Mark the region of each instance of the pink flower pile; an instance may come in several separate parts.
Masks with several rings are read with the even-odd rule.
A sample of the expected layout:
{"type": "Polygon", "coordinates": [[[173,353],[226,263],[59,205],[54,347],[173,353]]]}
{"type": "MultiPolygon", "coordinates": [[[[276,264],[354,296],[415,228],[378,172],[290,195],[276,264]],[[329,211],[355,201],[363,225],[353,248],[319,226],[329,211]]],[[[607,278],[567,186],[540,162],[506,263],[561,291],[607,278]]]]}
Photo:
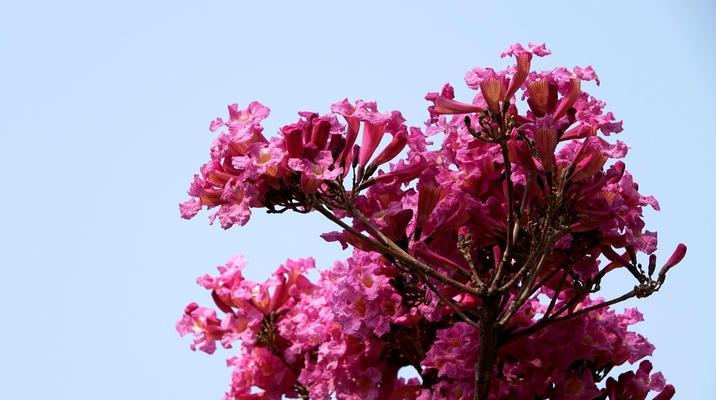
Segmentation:
{"type": "MultiPolygon", "coordinates": [[[[561,236],[555,240],[540,272],[541,285],[507,322],[506,332],[528,329],[549,311],[569,313],[592,306],[603,299],[585,292],[580,298],[578,283],[622,269],[640,253],[652,255],[657,245],[657,233],[646,230],[642,215],[644,207],[660,208],[654,197],[642,195],[622,160],[629,148],[622,142],[603,138],[622,131],[622,125],[602,102],[581,89],[585,81],[600,82],[592,67],[531,71],[532,58],[551,54],[543,44],[525,47],[513,44],[502,56],[515,57],[516,63],[503,70],[475,67],[464,76],[468,87],[477,91],[472,101],[456,101],[452,85],[427,95],[430,117],[423,128],[406,125],[400,111],[380,112],[374,102],[343,100],[332,105],[328,114],[301,112],[299,121],[282,127],[277,136],[265,137],[261,124],[270,109],[254,101],[245,110],[231,104],[228,120],[216,119],[209,129],[219,133],[210,150],[211,160],[202,166],[189,189],[191,199],[180,205],[181,217],[192,218],[203,208],[215,210],[210,217],[225,229],[248,222],[252,208],[265,208],[269,212],[321,210],[348,224],[339,231],[323,234],[324,239],[353,247],[352,257],[323,271],[314,283],[307,276],[314,259],[287,260],[265,283],[243,279],[244,259],[234,257],[213,276],[200,277],[198,283],[211,292],[214,308],[189,304],[176,327],[181,335],[193,335],[192,348],[213,354],[218,344],[227,349],[240,342],[241,351],[227,362],[234,370],[226,399],[278,399],[282,397],[321,399],[473,399],[476,360],[480,345],[479,328],[464,321],[434,291],[466,310],[480,308],[480,298],[433,279],[434,290],[356,232],[375,238],[373,227],[412,256],[450,278],[471,287],[469,263],[459,249],[462,241],[469,236],[478,270],[487,274],[496,268],[504,250],[508,205],[503,154],[498,144],[475,139],[494,122],[484,116],[500,114],[503,104],[516,125],[508,141],[512,188],[519,203],[526,204],[524,234],[538,235],[528,222],[550,207],[546,200],[551,181],[568,182],[569,212],[560,217],[561,236]],[[399,370],[413,368],[420,378],[406,379],[399,370]],[[572,265],[570,274],[555,273],[566,263],[572,265]],[[369,223],[354,217],[349,210],[356,209],[369,223]],[[350,199],[349,206],[335,199],[350,199]]],[[[518,337],[499,346],[490,393],[491,399],[671,399],[675,389],[645,360],[655,348],[630,327],[644,318],[635,308],[619,313],[605,307],[518,337]],[[627,362],[637,369],[610,378],[610,370],[627,362]]],[[[680,245],[662,272],[679,262],[686,248],[680,245]]]]}

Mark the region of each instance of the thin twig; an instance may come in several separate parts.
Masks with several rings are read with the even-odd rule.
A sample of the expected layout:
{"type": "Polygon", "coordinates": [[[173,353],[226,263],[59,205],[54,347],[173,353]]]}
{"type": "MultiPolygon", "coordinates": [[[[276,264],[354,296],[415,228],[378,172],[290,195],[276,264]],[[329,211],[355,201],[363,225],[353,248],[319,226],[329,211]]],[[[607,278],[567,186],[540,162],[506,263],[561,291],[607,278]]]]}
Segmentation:
{"type": "MultiPolygon", "coordinates": [[[[316,210],[347,231],[357,237],[369,243],[384,254],[388,254],[398,259],[407,265],[414,267],[419,270],[441,282],[467,293],[478,296],[479,292],[475,289],[440,273],[411,256],[389,239],[383,235],[366,220],[362,221],[367,227],[372,228],[379,232],[388,242],[384,244],[374,239],[364,235],[351,226],[347,224],[319,204],[314,206],[316,210]]],[[[358,213],[363,219],[362,214],[358,213]]]]}
{"type": "Polygon", "coordinates": [[[527,271],[531,266],[533,260],[537,254],[537,251],[533,251],[528,257],[524,264],[513,277],[498,289],[498,291],[502,292],[506,291],[514,285],[527,271]]]}
{"type": "Polygon", "coordinates": [[[519,236],[521,228],[521,224],[524,213],[524,210],[526,206],[526,202],[533,175],[532,173],[529,173],[526,178],[525,186],[517,218],[514,229],[513,236],[513,246],[519,236]]]}
{"type": "Polygon", "coordinates": [[[548,326],[561,322],[568,321],[596,310],[613,305],[637,296],[637,291],[635,289],[611,300],[607,301],[585,308],[562,317],[554,318],[538,322],[523,330],[514,333],[507,338],[507,341],[512,341],[520,337],[534,333],[548,326]]]}
{"type": "Polygon", "coordinates": [[[510,306],[508,310],[503,317],[499,320],[498,324],[504,326],[509,320],[519,309],[522,306],[529,296],[530,290],[535,279],[542,267],[546,258],[547,253],[545,251],[541,257],[533,272],[529,277],[528,281],[521,290],[521,293],[518,297],[510,306]]]}
{"type": "Polygon", "coordinates": [[[358,210],[351,206],[347,211],[356,218],[368,228],[374,236],[384,243],[390,251],[390,254],[408,264],[416,267],[437,280],[450,285],[454,287],[470,294],[476,295],[480,294],[478,290],[464,284],[438,272],[434,269],[418,260],[408,253],[380,231],[358,210]]]}
{"type": "Polygon", "coordinates": [[[419,278],[429,287],[429,289],[433,292],[438,296],[441,301],[447,305],[463,320],[472,326],[478,329],[480,328],[477,322],[476,322],[465,314],[458,306],[444,296],[429,280],[423,273],[418,271],[419,278]]]}
{"type": "Polygon", "coordinates": [[[512,173],[508,147],[507,146],[507,135],[505,139],[501,140],[499,144],[503,157],[504,171],[504,175],[506,182],[506,199],[508,206],[507,228],[505,250],[501,261],[498,266],[496,273],[490,285],[488,292],[490,294],[494,294],[500,284],[506,266],[512,261],[511,255],[513,244],[513,230],[515,229],[514,210],[514,205],[512,199],[512,195],[514,190],[511,177],[512,173]]]}
{"type": "Polygon", "coordinates": [[[485,287],[484,283],[481,279],[478,271],[471,254],[472,250],[472,241],[469,234],[458,241],[458,249],[463,256],[470,269],[472,278],[478,290],[484,291],[485,287]]]}
{"type": "Polygon", "coordinates": [[[565,281],[568,274],[566,269],[565,269],[558,285],[552,298],[548,307],[543,316],[543,320],[548,318],[555,305],[561,291],[563,285],[565,281]]]}

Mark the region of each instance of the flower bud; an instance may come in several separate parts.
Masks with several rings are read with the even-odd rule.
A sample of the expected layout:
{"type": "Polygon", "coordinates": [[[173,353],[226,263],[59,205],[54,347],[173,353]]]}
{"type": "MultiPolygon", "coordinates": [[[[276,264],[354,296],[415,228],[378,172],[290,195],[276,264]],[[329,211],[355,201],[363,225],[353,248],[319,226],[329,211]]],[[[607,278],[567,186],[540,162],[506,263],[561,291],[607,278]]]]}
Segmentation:
{"type": "Polygon", "coordinates": [[[364,125],[363,137],[358,159],[359,165],[364,166],[366,165],[378,146],[385,132],[386,124],[375,125],[367,122],[364,125]]]}
{"type": "Polygon", "coordinates": [[[648,272],[649,276],[651,277],[655,271],[656,265],[656,256],[655,254],[651,254],[649,257],[648,272]]]}
{"type": "Polygon", "coordinates": [[[396,179],[402,182],[407,182],[412,180],[419,176],[428,165],[425,159],[421,157],[419,161],[415,161],[411,164],[384,174],[372,178],[376,183],[387,182],[396,179]]]}
{"type": "Polygon", "coordinates": [[[682,261],[685,256],[687,251],[687,247],[683,243],[679,243],[677,247],[671,256],[664,265],[661,269],[658,276],[658,282],[663,283],[665,279],[666,273],[672,268],[682,261]]]}
{"type": "Polygon", "coordinates": [[[407,143],[407,134],[405,130],[401,130],[393,136],[393,138],[389,144],[377,155],[373,162],[373,164],[377,166],[388,162],[397,156],[403,149],[407,143]]]}
{"type": "Polygon", "coordinates": [[[478,113],[484,111],[482,107],[472,104],[457,101],[448,98],[443,95],[437,95],[433,97],[425,97],[429,100],[433,101],[434,105],[432,109],[433,113],[442,115],[445,114],[449,115],[456,114],[478,113]]]}
{"type": "Polygon", "coordinates": [[[356,144],[356,145],[353,146],[351,157],[351,164],[354,169],[357,166],[358,162],[358,156],[360,153],[360,146],[356,144]]]}
{"type": "Polygon", "coordinates": [[[347,132],[345,136],[345,143],[342,152],[337,160],[338,166],[344,167],[344,171],[348,171],[348,167],[350,163],[356,157],[352,157],[352,152],[354,149],[354,145],[358,135],[360,127],[360,122],[357,118],[349,117],[345,118],[349,122],[347,132]]]}

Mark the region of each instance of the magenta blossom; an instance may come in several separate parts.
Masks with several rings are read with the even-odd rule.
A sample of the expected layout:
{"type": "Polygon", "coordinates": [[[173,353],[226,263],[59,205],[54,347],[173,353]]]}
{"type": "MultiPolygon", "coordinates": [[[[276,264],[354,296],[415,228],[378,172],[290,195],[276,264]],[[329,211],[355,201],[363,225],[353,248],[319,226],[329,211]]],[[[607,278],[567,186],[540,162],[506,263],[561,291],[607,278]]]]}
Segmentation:
{"type": "Polygon", "coordinates": [[[647,228],[643,209],[660,210],[656,198],[643,194],[624,163],[629,147],[609,135],[622,132],[622,122],[587,90],[600,81],[592,66],[535,70],[536,59],[551,54],[544,44],[512,45],[501,56],[514,58],[514,64],[502,69],[475,67],[465,75],[467,87],[476,91],[473,100],[458,101],[450,84],[426,95],[429,116],[424,127],[408,126],[400,111],[380,112],[375,102],[341,100],[331,105],[329,113],[299,112],[299,120],[282,126],[276,136],[266,136],[261,124],[270,110],[256,101],[243,109],[231,104],[228,120],[216,119],[209,128],[217,134],[206,161],[189,186],[189,199],[179,205],[181,217],[192,218],[204,209],[215,209],[209,218],[226,228],[247,223],[254,208],[272,213],[316,211],[339,229],[320,236],[351,250],[349,258],[316,272],[313,258],[289,260],[262,283],[244,277],[245,260],[233,257],[214,274],[200,277],[196,282],[208,291],[212,308],[190,303],[175,326],[179,334],[193,336],[191,348],[209,353],[241,345],[228,362],[233,374],[225,399],[362,399],[423,400],[434,399],[669,400],[676,390],[650,363],[655,347],[633,327],[645,318],[635,307],[616,312],[612,306],[625,300],[648,297],[663,289],[667,275],[686,257],[686,245],[679,244],[657,272],[657,233],[647,228]],[[599,295],[606,276],[617,270],[632,282],[624,294],[609,299],[599,295]],[[406,368],[417,377],[405,379],[406,368]]]}

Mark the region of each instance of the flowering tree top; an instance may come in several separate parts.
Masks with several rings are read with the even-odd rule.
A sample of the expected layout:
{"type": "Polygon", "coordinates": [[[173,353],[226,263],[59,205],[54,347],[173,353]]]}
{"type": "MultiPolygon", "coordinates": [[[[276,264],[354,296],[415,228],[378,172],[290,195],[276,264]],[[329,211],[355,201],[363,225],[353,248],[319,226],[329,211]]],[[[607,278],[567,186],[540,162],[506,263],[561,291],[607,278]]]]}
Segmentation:
{"type": "Polygon", "coordinates": [[[654,197],[642,195],[622,160],[629,150],[622,141],[605,138],[622,131],[622,125],[600,100],[583,91],[583,82],[600,82],[592,67],[557,68],[539,72],[531,70],[533,59],[551,54],[545,45],[529,44],[526,48],[516,43],[501,55],[516,60],[508,69],[474,68],[465,74],[466,85],[477,92],[471,101],[456,100],[451,84],[427,94],[429,118],[423,128],[408,125],[399,111],[381,112],[375,102],[345,99],[331,105],[328,114],[301,112],[298,121],[283,126],[277,136],[265,136],[261,125],[270,109],[255,101],[243,109],[231,104],[228,119],[213,120],[209,130],[219,133],[210,150],[211,157],[189,187],[190,199],[180,205],[181,216],[190,219],[204,208],[214,210],[209,219],[225,228],[248,223],[253,208],[264,208],[270,213],[317,211],[341,229],[321,235],[325,240],[354,248],[351,257],[323,271],[315,283],[305,275],[314,265],[313,258],[286,262],[264,283],[251,282],[242,277],[243,259],[233,258],[214,276],[206,275],[197,282],[210,291],[218,311],[191,303],[176,326],[181,334],[194,334],[192,348],[214,353],[217,342],[227,349],[240,340],[242,351],[228,362],[235,369],[227,399],[329,398],[350,399],[644,399],[652,392],[659,399],[670,399],[675,391],[646,359],[655,347],[629,327],[644,318],[635,308],[617,314],[609,306],[628,299],[646,297],[661,289],[668,271],[685,257],[686,247],[681,244],[657,272],[656,233],[646,230],[642,215],[644,207],[660,208],[654,197]],[[605,275],[622,270],[634,279],[633,289],[609,301],[596,295],[605,275]],[[635,371],[609,377],[613,367],[641,361],[635,371]],[[398,371],[413,367],[419,378],[405,379],[398,371]]]}

